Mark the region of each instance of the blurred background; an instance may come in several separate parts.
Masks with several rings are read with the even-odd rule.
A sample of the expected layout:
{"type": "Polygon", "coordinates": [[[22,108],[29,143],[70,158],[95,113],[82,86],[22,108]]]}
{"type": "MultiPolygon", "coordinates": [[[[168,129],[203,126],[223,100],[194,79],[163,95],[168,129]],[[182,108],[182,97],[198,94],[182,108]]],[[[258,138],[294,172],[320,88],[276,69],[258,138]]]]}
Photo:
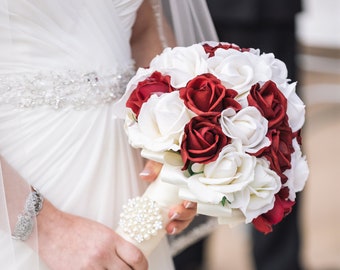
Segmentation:
{"type": "MultiPolygon", "coordinates": [[[[298,24],[297,34],[299,46],[298,61],[300,94],[306,105],[306,123],[302,134],[303,138],[303,146],[310,168],[310,175],[301,200],[302,242],[302,259],[305,270],[340,270],[340,160],[339,156],[340,150],[340,0],[304,0],[303,5],[303,12],[299,13],[297,20],[298,24]]],[[[249,227],[241,226],[231,229],[226,226],[220,226],[208,239],[206,254],[207,270],[244,270],[253,269],[251,254],[249,227]]]]}

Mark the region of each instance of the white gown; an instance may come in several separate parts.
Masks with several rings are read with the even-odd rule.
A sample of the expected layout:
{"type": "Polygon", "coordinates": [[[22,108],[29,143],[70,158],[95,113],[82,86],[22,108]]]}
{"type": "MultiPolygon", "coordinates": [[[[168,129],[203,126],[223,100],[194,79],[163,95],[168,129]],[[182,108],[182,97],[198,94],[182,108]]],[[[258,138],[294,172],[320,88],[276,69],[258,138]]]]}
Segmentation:
{"type": "MultiPolygon", "coordinates": [[[[128,199],[141,193],[145,184],[139,179],[138,174],[143,168],[143,162],[138,152],[128,145],[121,119],[117,118],[114,113],[115,102],[122,95],[126,82],[131,75],[133,62],[130,54],[129,40],[133,23],[141,0],[0,0],[0,153],[30,184],[38,188],[42,194],[61,210],[98,221],[116,229],[122,206],[128,199]]],[[[47,269],[41,261],[39,268],[33,263],[34,253],[22,242],[13,240],[12,247],[0,247],[0,249],[11,248],[15,250],[16,269],[47,269]]],[[[150,270],[171,270],[173,266],[167,243],[164,241],[149,259],[150,270]]],[[[2,259],[0,255],[0,265],[3,265],[2,259]]]]}

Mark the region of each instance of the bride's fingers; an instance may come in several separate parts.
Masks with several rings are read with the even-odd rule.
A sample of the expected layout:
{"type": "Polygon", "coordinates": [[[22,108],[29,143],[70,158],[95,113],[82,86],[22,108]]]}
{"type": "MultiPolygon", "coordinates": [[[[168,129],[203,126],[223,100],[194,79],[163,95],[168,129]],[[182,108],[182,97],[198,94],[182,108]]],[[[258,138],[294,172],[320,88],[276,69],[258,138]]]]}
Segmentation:
{"type": "Polygon", "coordinates": [[[132,268],[126,264],[123,260],[118,257],[120,256],[117,256],[117,258],[107,266],[103,269],[108,270],[129,270],[132,268]]]}
{"type": "Polygon", "coordinates": [[[151,182],[155,180],[160,172],[161,168],[162,168],[162,164],[151,160],[148,160],[145,165],[143,170],[141,171],[139,175],[141,179],[147,181],[147,182],[151,182]]]}
{"type": "Polygon", "coordinates": [[[182,204],[176,206],[172,208],[169,212],[169,217],[171,221],[177,220],[178,221],[190,221],[194,218],[197,213],[197,204],[193,202],[189,201],[183,201],[182,204]]]}
{"type": "Polygon", "coordinates": [[[192,202],[190,201],[186,201],[186,200],[182,202],[183,207],[187,209],[194,209],[196,212],[197,208],[197,203],[192,202]]]}
{"type": "Polygon", "coordinates": [[[166,229],[167,233],[171,235],[180,233],[189,226],[193,219],[194,219],[195,215],[194,215],[189,218],[187,216],[187,219],[180,219],[181,217],[179,214],[179,218],[172,221],[167,224],[166,229]]]}
{"type": "Polygon", "coordinates": [[[140,250],[136,247],[130,243],[125,241],[122,241],[118,246],[117,244],[116,251],[117,255],[128,265],[133,269],[138,270],[143,270],[148,269],[148,263],[146,258],[140,250]]]}
{"type": "Polygon", "coordinates": [[[176,221],[169,223],[169,224],[166,228],[166,230],[167,234],[171,235],[175,235],[180,233],[188,227],[191,221],[176,221]]]}
{"type": "Polygon", "coordinates": [[[174,234],[178,233],[182,231],[189,225],[196,215],[197,211],[197,204],[192,202],[186,201],[183,202],[183,203],[174,207],[169,211],[168,216],[170,220],[166,228],[167,233],[170,234],[174,234]]]}

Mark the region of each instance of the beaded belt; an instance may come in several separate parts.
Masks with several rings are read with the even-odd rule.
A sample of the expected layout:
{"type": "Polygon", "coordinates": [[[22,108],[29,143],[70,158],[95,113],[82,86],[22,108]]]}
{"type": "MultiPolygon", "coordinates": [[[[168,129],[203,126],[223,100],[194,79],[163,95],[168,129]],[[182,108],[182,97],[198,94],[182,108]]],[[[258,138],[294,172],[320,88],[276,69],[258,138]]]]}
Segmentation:
{"type": "Polygon", "coordinates": [[[124,94],[126,85],[134,74],[134,68],[130,67],[120,72],[108,72],[101,74],[94,72],[84,74],[78,71],[73,70],[60,72],[55,71],[51,71],[35,73],[26,73],[4,74],[0,75],[0,104],[11,104],[18,107],[25,108],[33,108],[39,106],[50,106],[56,109],[71,106],[77,109],[82,109],[101,104],[109,103],[118,99],[124,94]]]}

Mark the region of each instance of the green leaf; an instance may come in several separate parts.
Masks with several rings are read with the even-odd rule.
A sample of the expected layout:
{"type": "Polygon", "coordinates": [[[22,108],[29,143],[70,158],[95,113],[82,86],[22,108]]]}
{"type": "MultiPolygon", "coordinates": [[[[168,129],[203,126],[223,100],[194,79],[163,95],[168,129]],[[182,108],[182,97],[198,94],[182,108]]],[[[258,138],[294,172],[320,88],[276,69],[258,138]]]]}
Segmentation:
{"type": "Polygon", "coordinates": [[[227,200],[226,196],[223,196],[222,201],[221,199],[222,206],[225,206],[227,200]]]}
{"type": "Polygon", "coordinates": [[[195,174],[192,169],[192,164],[189,164],[188,169],[189,175],[191,176],[195,174]]]}
{"type": "Polygon", "coordinates": [[[225,206],[227,204],[225,203],[231,204],[231,202],[226,198],[228,197],[224,196],[223,197],[221,201],[222,206],[225,206]]]}
{"type": "Polygon", "coordinates": [[[189,171],[187,172],[191,175],[190,176],[197,174],[199,174],[203,173],[203,171],[199,172],[194,172],[192,169],[193,163],[190,163],[187,170],[189,171]]]}

